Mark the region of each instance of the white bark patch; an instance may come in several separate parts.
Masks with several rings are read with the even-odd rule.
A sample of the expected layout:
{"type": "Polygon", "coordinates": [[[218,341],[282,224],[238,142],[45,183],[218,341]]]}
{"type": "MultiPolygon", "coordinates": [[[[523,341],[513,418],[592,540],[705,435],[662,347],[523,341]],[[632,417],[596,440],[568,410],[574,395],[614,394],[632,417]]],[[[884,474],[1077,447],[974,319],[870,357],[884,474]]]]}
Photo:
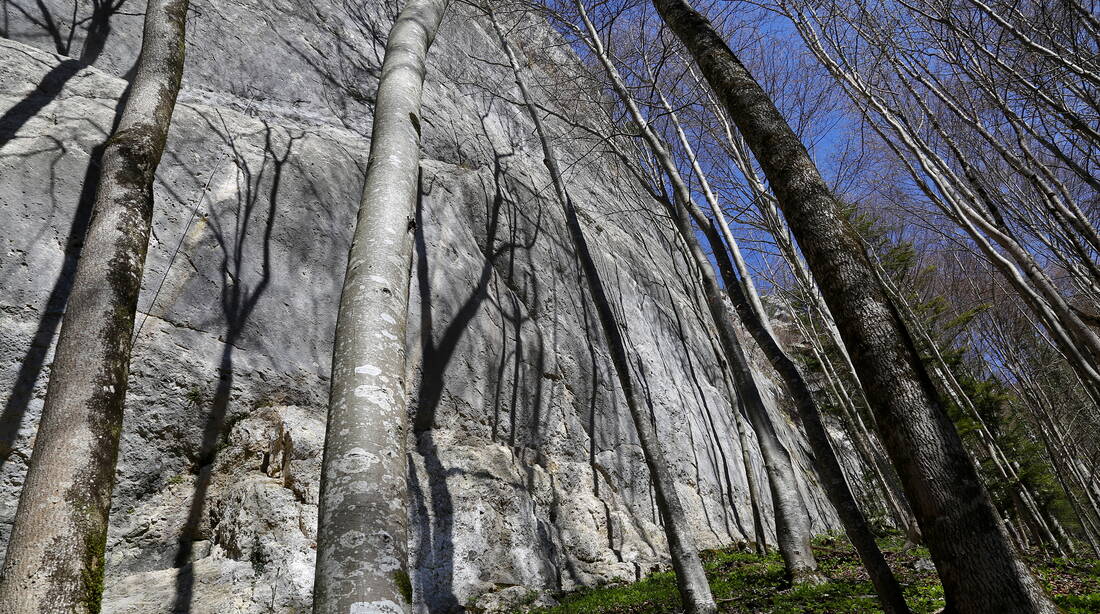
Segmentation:
{"type": "Polygon", "coordinates": [[[380,457],[361,448],[354,448],[346,453],[339,461],[339,471],[346,474],[351,473],[359,473],[367,470],[372,466],[380,462],[380,457]]]}
{"type": "Polygon", "coordinates": [[[366,537],[362,532],[356,531],[348,531],[341,536],[339,541],[342,546],[346,548],[354,548],[364,543],[366,537]]]}
{"type": "Polygon", "coordinates": [[[354,393],[357,398],[365,399],[366,401],[383,407],[387,405],[389,398],[385,390],[373,385],[362,385],[356,387],[354,393]]]}
{"type": "Polygon", "coordinates": [[[382,576],[400,569],[400,561],[394,557],[389,556],[376,559],[375,564],[375,570],[382,576]]]}
{"type": "Polygon", "coordinates": [[[373,365],[361,365],[355,368],[355,372],[358,374],[365,374],[371,376],[376,376],[382,373],[381,369],[373,365]]]}

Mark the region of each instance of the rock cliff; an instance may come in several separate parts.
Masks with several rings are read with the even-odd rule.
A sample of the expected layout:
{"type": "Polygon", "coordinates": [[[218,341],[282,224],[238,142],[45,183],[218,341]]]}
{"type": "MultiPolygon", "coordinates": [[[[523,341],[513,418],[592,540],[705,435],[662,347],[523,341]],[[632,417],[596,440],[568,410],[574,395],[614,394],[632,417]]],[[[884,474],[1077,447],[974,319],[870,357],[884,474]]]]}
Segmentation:
{"type": "MultiPolygon", "coordinates": [[[[156,210],[138,324],[109,543],[104,612],[305,612],[310,603],[319,465],[336,306],[369,143],[372,99],[385,36],[397,8],[392,2],[193,0],[185,81],[156,187],[156,210]]],[[[455,3],[432,50],[424,106],[423,196],[418,207],[410,332],[413,432],[410,438],[412,584],[421,610],[437,612],[490,608],[530,589],[549,593],[637,577],[665,561],[665,547],[639,446],[610,366],[533,133],[487,23],[455,3]]],[[[81,2],[12,0],[4,4],[0,48],[0,320],[0,540],[6,539],[33,442],[56,334],[94,190],[98,149],[108,134],[140,45],[141,0],[81,2]]],[[[620,163],[599,157],[582,132],[552,121],[573,192],[636,360],[635,366],[702,548],[745,540],[752,526],[734,414],[736,403],[693,277],[658,206],[641,195],[620,163]]],[[[517,34],[548,107],[589,122],[599,98],[574,77],[575,60],[548,27],[529,17],[517,34]]],[[[767,371],[758,375],[798,464],[807,467],[806,453],[767,371]]],[[[834,514],[810,479],[804,488],[818,531],[835,528],[834,514]]]]}

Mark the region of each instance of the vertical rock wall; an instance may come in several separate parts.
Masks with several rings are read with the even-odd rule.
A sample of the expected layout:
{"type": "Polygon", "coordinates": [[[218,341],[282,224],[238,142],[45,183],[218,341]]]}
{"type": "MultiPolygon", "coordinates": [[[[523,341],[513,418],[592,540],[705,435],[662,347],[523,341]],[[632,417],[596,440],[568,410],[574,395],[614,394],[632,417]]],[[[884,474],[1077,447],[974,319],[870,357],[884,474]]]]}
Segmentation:
{"type": "MultiPolygon", "coordinates": [[[[138,327],[110,537],[105,612],[307,612],[312,579],[318,472],[335,310],[369,142],[370,113],[384,38],[397,7],[389,2],[197,0],[192,3],[185,84],[156,186],[156,210],[138,327]],[[198,466],[212,451],[214,464],[198,466]]],[[[448,612],[492,601],[490,594],[515,586],[557,591],[638,577],[665,560],[665,546],[640,453],[533,134],[485,22],[455,4],[432,50],[424,115],[423,197],[418,208],[410,335],[414,433],[410,434],[414,590],[424,611],[448,612]]],[[[58,0],[8,0],[0,43],[0,386],[0,538],[6,540],[40,412],[51,353],[94,187],[97,150],[109,132],[140,43],[140,0],[76,5],[58,0]]],[[[744,541],[752,526],[729,386],[693,276],[659,207],[631,185],[626,169],[596,155],[582,133],[554,121],[569,181],[636,361],[636,370],[701,547],[744,541]]],[[[571,72],[575,61],[547,27],[532,20],[517,34],[550,106],[565,115],[597,116],[595,102],[554,103],[551,94],[585,93],[571,72]]],[[[779,390],[763,369],[759,375],[798,462],[807,466],[803,445],[777,400],[779,390]]],[[[815,484],[805,489],[818,531],[835,527],[835,519],[815,484]]]]}

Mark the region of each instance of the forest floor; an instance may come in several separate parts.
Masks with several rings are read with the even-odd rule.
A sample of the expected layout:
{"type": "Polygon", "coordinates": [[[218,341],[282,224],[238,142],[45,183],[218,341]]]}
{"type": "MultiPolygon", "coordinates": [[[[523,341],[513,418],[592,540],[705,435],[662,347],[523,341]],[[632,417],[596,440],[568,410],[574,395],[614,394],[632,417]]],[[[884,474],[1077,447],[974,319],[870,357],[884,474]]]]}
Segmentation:
{"type": "MultiPolygon", "coordinates": [[[[722,613],[785,614],[836,614],[881,612],[871,584],[854,551],[846,540],[823,537],[815,540],[815,550],[821,571],[832,580],[824,585],[791,588],[785,579],[783,562],[778,554],[759,555],[736,550],[713,550],[702,554],[714,596],[722,613]]],[[[558,607],[536,611],[542,614],[672,614],[680,612],[680,602],[672,572],[660,572],[634,583],[579,592],[564,597],[558,607]]],[[[1075,559],[1030,557],[1028,562],[1067,614],[1100,613],[1100,561],[1093,559],[1075,559]]],[[[907,600],[915,614],[930,614],[944,607],[943,593],[926,549],[917,547],[906,550],[900,538],[887,538],[879,543],[905,590],[907,600]]]]}

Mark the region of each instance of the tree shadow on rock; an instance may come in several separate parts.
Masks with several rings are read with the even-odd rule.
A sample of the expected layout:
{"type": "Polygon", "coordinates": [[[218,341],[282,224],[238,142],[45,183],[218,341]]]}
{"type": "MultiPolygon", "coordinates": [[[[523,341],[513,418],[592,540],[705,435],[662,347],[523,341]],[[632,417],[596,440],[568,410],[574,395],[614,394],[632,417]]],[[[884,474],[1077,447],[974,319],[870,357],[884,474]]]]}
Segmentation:
{"type": "MultiPolygon", "coordinates": [[[[90,15],[84,18],[77,18],[79,0],[74,0],[72,22],[66,32],[42,0],[36,0],[37,14],[17,0],[5,0],[4,9],[17,11],[32,25],[43,30],[53,41],[56,54],[69,57],[75,33],[82,27],[87,28],[79,58],[66,58],[56,65],[42,78],[36,89],[6,111],[0,117],[0,150],[12,140],[25,123],[34,117],[47,105],[58,97],[70,79],[84,68],[94,63],[102,53],[111,30],[111,19],[120,12],[126,0],[92,0],[92,10],[90,15]]],[[[136,68],[136,64],[124,77],[127,81],[131,80],[136,68]]],[[[120,107],[125,96],[120,101],[120,107]]]]}
{"type": "Polygon", "coordinates": [[[423,201],[417,201],[415,238],[417,250],[416,276],[421,308],[420,323],[422,362],[421,382],[416,399],[416,410],[413,427],[417,450],[424,460],[431,506],[421,498],[415,476],[410,484],[415,497],[416,516],[422,524],[419,528],[419,556],[415,566],[419,571],[430,570],[435,571],[433,584],[427,587],[421,575],[417,576],[418,596],[431,595],[430,611],[444,613],[464,611],[453,591],[454,568],[453,519],[453,501],[446,482],[447,471],[441,459],[434,432],[437,413],[445,391],[444,380],[446,372],[464,334],[482,306],[490,297],[489,288],[496,263],[516,249],[530,248],[530,244],[522,244],[509,241],[498,242],[501,210],[508,198],[504,192],[501,160],[507,155],[495,154],[493,170],[493,185],[484,192],[492,195],[487,204],[485,245],[481,248],[484,258],[479,276],[468,296],[462,301],[447,326],[437,335],[434,330],[433,303],[428,246],[424,234],[423,201]]]}
{"type": "Polygon", "coordinates": [[[273,128],[265,125],[263,158],[258,168],[253,168],[245,154],[238,149],[235,137],[223,121],[221,135],[230,149],[237,172],[237,201],[233,207],[213,208],[209,218],[211,231],[222,256],[220,271],[220,304],[225,323],[222,352],[217,369],[218,379],[204,427],[201,444],[193,460],[198,469],[194,492],[173,564],[178,569],[173,612],[191,612],[195,580],[192,557],[206,505],[207,494],[213,478],[217,451],[223,435],[234,382],[234,353],[257,304],[272,280],[271,244],[284,168],[300,135],[289,137],[279,154],[273,141],[273,128]],[[262,253],[258,279],[249,280],[250,253],[254,246],[249,239],[258,224],[262,224],[262,253]],[[265,182],[269,182],[268,192],[264,194],[265,182]]]}
{"type": "MultiPolygon", "coordinates": [[[[106,136],[114,133],[121,119],[121,112],[130,94],[129,82],[136,70],[136,63],[127,74],[128,84],[115,106],[110,130],[105,133],[103,142],[91,150],[76,208],[66,234],[62,265],[47,297],[44,311],[37,324],[29,345],[22,359],[10,393],[0,414],[0,469],[7,462],[13,451],[25,414],[34,395],[35,385],[45,366],[45,361],[63,316],[93,210],[100,177],[102,155],[106,145],[106,136]]],[[[65,77],[63,81],[46,89],[42,87],[0,117],[0,150],[27,121],[58,95],[69,77],[65,77]],[[37,96],[41,97],[16,112],[12,110],[37,96]]],[[[60,78],[50,72],[42,82],[60,78]]]]}

